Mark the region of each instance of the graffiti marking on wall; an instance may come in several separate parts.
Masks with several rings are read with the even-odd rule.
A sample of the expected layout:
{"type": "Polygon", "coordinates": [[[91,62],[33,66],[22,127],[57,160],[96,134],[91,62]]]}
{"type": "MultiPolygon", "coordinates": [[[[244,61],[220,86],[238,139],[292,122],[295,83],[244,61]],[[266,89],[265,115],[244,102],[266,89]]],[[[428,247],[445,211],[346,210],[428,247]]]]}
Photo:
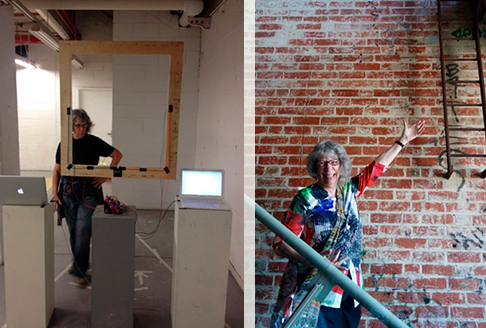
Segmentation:
{"type": "Polygon", "coordinates": [[[462,247],[466,250],[467,250],[471,247],[477,247],[482,249],[484,244],[483,237],[484,239],[484,233],[480,228],[476,228],[476,229],[471,231],[470,235],[466,235],[461,232],[454,233],[450,233],[450,237],[458,244],[462,245],[462,247]]]}

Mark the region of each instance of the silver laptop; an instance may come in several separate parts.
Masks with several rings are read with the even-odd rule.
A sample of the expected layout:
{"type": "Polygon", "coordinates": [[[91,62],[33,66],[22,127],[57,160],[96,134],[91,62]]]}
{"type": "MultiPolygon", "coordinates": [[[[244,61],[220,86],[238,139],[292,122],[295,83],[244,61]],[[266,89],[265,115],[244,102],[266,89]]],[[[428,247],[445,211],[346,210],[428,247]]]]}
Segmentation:
{"type": "Polygon", "coordinates": [[[37,205],[43,207],[48,204],[46,185],[44,177],[9,176],[5,175],[0,175],[0,205],[37,205]]]}
{"type": "Polygon", "coordinates": [[[181,169],[181,175],[180,194],[178,198],[182,208],[211,209],[212,210],[230,210],[231,208],[224,199],[224,170],[194,169],[181,169]]]}

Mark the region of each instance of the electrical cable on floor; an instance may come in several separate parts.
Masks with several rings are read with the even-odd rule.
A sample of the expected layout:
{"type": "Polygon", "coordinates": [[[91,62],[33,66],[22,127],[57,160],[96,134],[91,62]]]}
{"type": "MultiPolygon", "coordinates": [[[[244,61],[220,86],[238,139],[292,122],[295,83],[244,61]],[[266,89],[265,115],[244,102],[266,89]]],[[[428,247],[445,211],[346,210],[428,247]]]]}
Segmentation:
{"type": "Polygon", "coordinates": [[[144,239],[149,239],[154,236],[157,232],[160,226],[161,222],[165,216],[172,205],[176,203],[175,202],[174,200],[173,202],[169,204],[169,206],[165,209],[163,213],[159,219],[157,225],[154,230],[153,230],[149,232],[144,231],[143,230],[140,226],[138,219],[137,217],[137,223],[138,227],[143,231],[138,231],[135,233],[140,236],[144,239]]]}

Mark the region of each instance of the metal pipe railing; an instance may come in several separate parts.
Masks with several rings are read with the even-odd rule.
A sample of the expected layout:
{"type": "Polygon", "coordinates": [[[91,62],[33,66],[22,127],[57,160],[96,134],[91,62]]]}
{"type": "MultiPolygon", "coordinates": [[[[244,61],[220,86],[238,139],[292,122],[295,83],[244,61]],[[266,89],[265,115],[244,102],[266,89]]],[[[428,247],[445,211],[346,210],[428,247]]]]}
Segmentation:
{"type": "Polygon", "coordinates": [[[328,279],[331,284],[339,286],[377,318],[390,328],[410,328],[400,320],[381,304],[361,288],[357,286],[354,282],[341,272],[326,259],[298,237],[271,215],[257,204],[249,197],[245,193],[245,209],[249,211],[255,211],[255,217],[274,233],[279,236],[318,269],[321,274],[328,279]]]}

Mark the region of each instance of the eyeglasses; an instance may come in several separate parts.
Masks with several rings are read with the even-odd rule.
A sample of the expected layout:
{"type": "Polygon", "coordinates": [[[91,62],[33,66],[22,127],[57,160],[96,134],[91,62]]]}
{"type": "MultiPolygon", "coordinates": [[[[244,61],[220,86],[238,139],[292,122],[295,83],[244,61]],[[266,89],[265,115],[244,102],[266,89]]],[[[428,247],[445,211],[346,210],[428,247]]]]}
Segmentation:
{"type": "Polygon", "coordinates": [[[341,163],[340,162],[339,160],[332,160],[328,161],[321,161],[316,164],[320,167],[324,167],[327,164],[331,166],[337,166],[341,163]]]}
{"type": "Polygon", "coordinates": [[[83,128],[87,128],[88,124],[84,123],[86,124],[74,124],[74,127],[78,129],[83,128]]]}

